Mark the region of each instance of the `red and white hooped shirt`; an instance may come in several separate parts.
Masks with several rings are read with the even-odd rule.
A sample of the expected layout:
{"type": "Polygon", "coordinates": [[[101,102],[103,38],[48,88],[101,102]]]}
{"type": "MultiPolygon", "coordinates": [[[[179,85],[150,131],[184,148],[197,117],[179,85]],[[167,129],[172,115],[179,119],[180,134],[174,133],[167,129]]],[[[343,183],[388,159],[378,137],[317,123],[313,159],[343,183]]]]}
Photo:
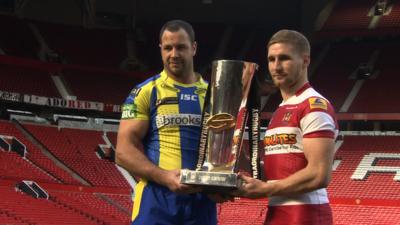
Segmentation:
{"type": "MultiPolygon", "coordinates": [[[[290,98],[284,102],[280,104],[279,108],[275,111],[271,119],[264,137],[264,170],[266,178],[270,182],[277,180],[283,179],[305,167],[308,164],[303,151],[303,138],[317,138],[322,137],[336,139],[338,132],[338,126],[333,107],[324,97],[317,92],[307,83],[290,98]]],[[[267,224],[331,224],[332,216],[327,195],[326,189],[322,188],[317,190],[296,196],[288,197],[277,196],[269,197],[269,209],[266,221],[267,224]]]]}

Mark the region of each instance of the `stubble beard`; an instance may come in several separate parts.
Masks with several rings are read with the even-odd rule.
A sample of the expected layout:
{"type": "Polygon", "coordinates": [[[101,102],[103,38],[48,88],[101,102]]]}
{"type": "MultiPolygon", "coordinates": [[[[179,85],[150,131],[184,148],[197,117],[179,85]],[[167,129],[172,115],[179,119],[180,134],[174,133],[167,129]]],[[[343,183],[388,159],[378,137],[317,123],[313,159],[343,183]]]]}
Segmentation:
{"type": "Polygon", "coordinates": [[[183,62],[182,65],[179,67],[174,67],[169,63],[168,62],[165,66],[166,70],[167,68],[168,73],[174,76],[180,78],[178,77],[182,77],[185,71],[185,65],[183,62]]]}
{"type": "Polygon", "coordinates": [[[183,61],[182,61],[180,66],[178,67],[172,67],[171,64],[167,64],[166,67],[169,73],[173,76],[177,78],[185,78],[185,76],[189,76],[192,72],[190,68],[190,66],[187,62],[183,61]]]}
{"type": "Polygon", "coordinates": [[[291,78],[287,77],[286,77],[282,80],[278,80],[274,79],[273,80],[274,85],[280,89],[290,89],[296,85],[296,84],[299,80],[295,78],[289,77],[291,78]]]}

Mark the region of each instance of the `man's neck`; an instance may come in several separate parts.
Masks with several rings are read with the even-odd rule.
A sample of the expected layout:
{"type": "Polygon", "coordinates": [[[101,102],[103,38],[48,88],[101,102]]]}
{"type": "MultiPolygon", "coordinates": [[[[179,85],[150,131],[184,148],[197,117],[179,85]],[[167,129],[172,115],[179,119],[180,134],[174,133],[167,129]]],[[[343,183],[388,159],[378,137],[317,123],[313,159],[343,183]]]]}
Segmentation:
{"type": "Polygon", "coordinates": [[[189,73],[186,73],[185,75],[178,77],[174,75],[170,74],[167,71],[168,76],[173,79],[173,80],[183,84],[191,84],[197,82],[199,80],[199,76],[193,71],[189,73]]]}
{"type": "Polygon", "coordinates": [[[280,89],[283,100],[284,101],[286,101],[291,97],[295,95],[296,95],[297,91],[305,85],[308,81],[307,79],[300,81],[292,86],[291,87],[283,88],[280,89]]]}

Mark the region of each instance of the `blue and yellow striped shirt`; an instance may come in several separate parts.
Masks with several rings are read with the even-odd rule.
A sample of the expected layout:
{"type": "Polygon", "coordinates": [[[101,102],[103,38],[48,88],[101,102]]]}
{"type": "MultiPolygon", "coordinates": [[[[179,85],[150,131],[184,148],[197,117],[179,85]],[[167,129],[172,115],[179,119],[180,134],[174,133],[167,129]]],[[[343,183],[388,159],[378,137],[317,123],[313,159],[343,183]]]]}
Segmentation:
{"type": "Polygon", "coordinates": [[[184,169],[182,168],[194,169],[198,158],[198,147],[201,128],[201,118],[205,96],[208,84],[201,78],[195,84],[183,84],[173,80],[164,71],[148,79],[134,88],[124,103],[122,111],[122,119],[148,120],[150,124],[148,132],[143,141],[146,155],[153,163],[163,169],[184,169]]]}

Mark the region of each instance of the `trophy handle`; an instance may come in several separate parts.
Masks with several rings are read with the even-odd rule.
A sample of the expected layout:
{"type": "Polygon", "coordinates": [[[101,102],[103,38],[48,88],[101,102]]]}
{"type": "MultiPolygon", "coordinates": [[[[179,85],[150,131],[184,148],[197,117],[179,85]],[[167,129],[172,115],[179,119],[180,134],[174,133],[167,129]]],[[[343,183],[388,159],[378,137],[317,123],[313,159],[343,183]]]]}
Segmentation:
{"type": "Polygon", "coordinates": [[[248,103],[248,107],[250,112],[249,115],[248,125],[249,129],[249,148],[250,158],[251,174],[253,178],[257,179],[262,178],[260,174],[261,170],[259,154],[260,128],[260,112],[261,102],[258,97],[258,85],[256,79],[254,79],[252,85],[250,96],[250,100],[248,103]]]}
{"type": "Polygon", "coordinates": [[[206,152],[208,140],[208,134],[209,129],[207,128],[206,124],[210,117],[210,95],[211,89],[208,85],[207,89],[204,102],[203,104],[203,108],[201,126],[201,130],[199,144],[199,148],[198,146],[199,152],[198,157],[198,161],[196,165],[196,171],[202,170],[203,168],[204,163],[207,156],[207,152],[206,152]]]}
{"type": "Polygon", "coordinates": [[[236,172],[238,171],[239,162],[238,162],[243,149],[242,147],[243,141],[243,133],[245,132],[245,128],[247,123],[248,117],[249,101],[250,103],[249,97],[257,98],[257,96],[250,96],[254,87],[254,76],[255,72],[258,68],[258,64],[248,62],[244,62],[243,66],[242,79],[243,86],[242,90],[243,94],[242,95],[243,97],[240,106],[238,114],[237,119],[233,140],[232,151],[236,154],[233,154],[235,158],[233,161],[234,163],[234,167],[233,171],[236,172]]]}

